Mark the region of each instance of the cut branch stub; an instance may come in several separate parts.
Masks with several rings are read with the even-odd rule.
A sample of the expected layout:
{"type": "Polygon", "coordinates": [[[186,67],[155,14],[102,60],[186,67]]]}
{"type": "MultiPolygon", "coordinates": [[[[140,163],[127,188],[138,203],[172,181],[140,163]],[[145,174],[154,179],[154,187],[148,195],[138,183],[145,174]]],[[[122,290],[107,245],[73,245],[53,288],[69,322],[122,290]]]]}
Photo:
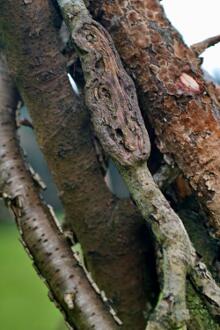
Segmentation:
{"type": "Polygon", "coordinates": [[[150,150],[149,138],[139,108],[134,85],[131,79],[127,74],[122,65],[119,57],[116,52],[112,41],[109,35],[100,25],[91,19],[82,1],[73,2],[59,1],[60,6],[64,8],[64,15],[72,33],[72,37],[76,45],[83,68],[86,80],[86,86],[85,91],[87,104],[91,112],[91,116],[95,131],[105,150],[109,155],[115,159],[122,165],[127,165],[131,166],[142,160],[147,160],[150,150]]]}

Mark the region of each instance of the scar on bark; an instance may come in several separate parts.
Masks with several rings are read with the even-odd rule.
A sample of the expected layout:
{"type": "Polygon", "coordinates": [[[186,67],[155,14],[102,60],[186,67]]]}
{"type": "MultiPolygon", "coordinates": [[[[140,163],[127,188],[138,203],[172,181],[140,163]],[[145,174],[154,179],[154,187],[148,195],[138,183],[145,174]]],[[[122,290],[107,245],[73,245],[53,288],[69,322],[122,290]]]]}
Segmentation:
{"type": "Polygon", "coordinates": [[[3,198],[7,206],[13,211],[23,244],[33,263],[39,275],[48,286],[51,298],[64,315],[67,323],[71,326],[76,326],[81,329],[107,329],[112,330],[118,328],[117,323],[121,320],[114,320],[101,298],[95,291],[78,261],[74,256],[71,249],[55,221],[54,217],[48,208],[43,202],[39,195],[39,190],[34,184],[31,174],[23,161],[16,132],[16,127],[15,112],[17,101],[17,94],[11,81],[8,75],[6,63],[2,55],[0,54],[0,152],[0,198],[3,198]]]}
{"type": "Polygon", "coordinates": [[[147,325],[147,330],[160,329],[186,329],[186,322],[190,316],[186,306],[185,291],[186,275],[192,276],[195,285],[204,293],[208,301],[212,297],[212,313],[220,315],[220,290],[203,264],[208,282],[202,280],[203,278],[198,270],[197,263],[198,258],[182,222],[172,209],[154,182],[146,164],[150,151],[150,144],[148,136],[140,111],[133,82],[126,73],[109,35],[102,26],[92,19],[82,1],[60,0],[58,1],[66,23],[69,28],[81,62],[86,82],[85,91],[87,105],[90,111],[91,117],[95,132],[106,153],[114,159],[126,183],[131,194],[144,218],[150,225],[156,240],[157,248],[158,272],[161,278],[161,292],[155,309],[151,316],[147,325]],[[212,286],[215,286],[215,296],[210,295],[212,286]],[[199,277],[194,276],[194,270],[199,277]]]}

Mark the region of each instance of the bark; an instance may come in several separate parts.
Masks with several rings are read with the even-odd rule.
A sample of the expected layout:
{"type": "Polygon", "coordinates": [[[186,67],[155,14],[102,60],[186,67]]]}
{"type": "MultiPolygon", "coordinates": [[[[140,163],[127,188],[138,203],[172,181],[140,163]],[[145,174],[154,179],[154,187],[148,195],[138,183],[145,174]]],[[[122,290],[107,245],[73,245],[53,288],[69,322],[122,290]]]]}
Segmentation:
{"type": "Polygon", "coordinates": [[[215,86],[211,83],[204,82],[203,73],[200,68],[201,61],[197,58],[197,54],[185,45],[180,35],[168,21],[158,0],[150,0],[138,1],[134,0],[126,1],[110,1],[100,0],[98,1],[90,1],[90,9],[109,31],[112,36],[117,49],[129,73],[135,80],[143,112],[150,120],[155,130],[160,150],[174,159],[187,178],[198,197],[208,212],[210,228],[214,228],[216,236],[220,237],[220,190],[219,155],[218,150],[220,146],[219,131],[219,104],[215,86]]]}
{"type": "MultiPolygon", "coordinates": [[[[111,195],[107,192],[100,174],[98,174],[97,165],[93,154],[88,132],[85,135],[85,128],[88,124],[87,116],[76,100],[78,109],[73,104],[73,96],[66,78],[65,65],[58,51],[54,27],[49,23],[47,2],[40,1],[34,4],[28,1],[22,2],[17,1],[16,13],[11,1],[0,1],[0,29],[4,30],[4,36],[11,68],[25,100],[31,110],[41,146],[48,155],[49,164],[53,171],[70,219],[79,219],[72,225],[84,246],[89,266],[93,268],[93,275],[98,269],[97,278],[115,287],[110,289],[112,296],[115,288],[119,290],[121,295],[126,289],[124,305],[119,302],[119,308],[126,307],[129,281],[123,281],[124,272],[118,277],[118,270],[115,266],[123,267],[131,274],[136,261],[130,258],[131,253],[129,244],[138,239],[138,235],[134,237],[137,228],[132,217],[132,225],[127,228],[121,220],[126,217],[125,211],[111,195]],[[119,240],[112,242],[112,226],[119,240]],[[116,275],[116,280],[111,283],[110,276],[116,275]],[[86,189],[89,181],[94,185],[86,189]],[[124,263],[120,263],[121,258],[122,250],[124,263]],[[45,133],[45,122],[49,123],[45,133]],[[76,182],[75,173],[80,174],[76,182]],[[110,208],[104,201],[112,203],[110,208]],[[119,259],[114,259],[114,252],[119,259]],[[59,153],[55,152],[59,145],[59,153]],[[99,184],[102,194],[97,188],[99,184]],[[85,205],[92,208],[86,210],[85,205]],[[79,189],[81,182],[84,187],[79,189]],[[96,171],[96,181],[93,176],[96,171]],[[113,253],[109,256],[110,248],[113,253]],[[111,243],[107,243],[108,236],[111,243]],[[82,147],[81,141],[85,141],[82,147]],[[122,211],[124,215],[120,219],[122,211]],[[89,148],[85,147],[88,142],[89,148]]],[[[73,38],[77,40],[87,82],[87,103],[92,111],[100,111],[109,125],[109,129],[99,126],[98,115],[94,115],[97,133],[104,141],[103,145],[111,156],[120,163],[119,167],[127,182],[130,190],[144,217],[149,221],[148,212],[152,212],[154,234],[158,242],[157,251],[159,251],[158,266],[165,284],[162,288],[158,303],[147,329],[176,328],[177,324],[184,330],[187,313],[185,306],[185,275],[189,274],[196,288],[210,305],[211,313],[219,315],[219,290],[204,265],[200,262],[178,217],[171,209],[153,181],[146,167],[141,160],[146,159],[149,151],[148,139],[138,108],[133,84],[124,71],[109,36],[94,20],[93,25],[77,31],[73,38]],[[100,41],[106,56],[95,51],[95,58],[91,57],[92,43],[100,41]],[[91,64],[97,64],[98,84],[101,88],[96,90],[93,80],[96,70],[92,70],[91,64]],[[110,75],[106,81],[105,68],[114,69],[110,75]],[[82,33],[87,39],[81,44],[78,33],[82,33]],[[176,242],[169,236],[171,232],[180,239],[176,242]],[[173,252],[175,256],[180,252],[180,260],[172,257],[173,252]],[[175,281],[173,286],[169,278],[170,274],[175,281]],[[94,100],[98,101],[98,110],[94,105],[94,100]],[[109,86],[114,88],[110,90],[110,99],[108,91],[109,86]],[[182,315],[181,306],[186,313],[182,315]],[[103,34],[111,46],[104,40],[103,34]],[[160,255],[165,262],[161,263],[160,255]],[[115,103],[111,99],[114,94],[115,103]]],[[[200,320],[207,316],[209,329],[217,329],[216,323],[212,322],[209,314],[200,303],[198,295],[196,302],[193,288],[189,287],[193,297],[193,304],[189,301],[189,307],[200,308],[204,316],[198,315],[198,323],[193,319],[194,324],[198,325],[201,330],[204,323],[200,324],[200,320]]],[[[133,314],[124,326],[131,330],[142,311],[142,307],[133,314]]],[[[143,279],[138,278],[131,290],[138,287],[135,303],[138,295],[144,296],[139,286],[143,279]]],[[[187,76],[183,76],[183,82],[192,82],[187,76]]],[[[139,244],[135,242],[133,250],[137,253],[139,244]]],[[[142,328],[139,322],[135,329],[142,328]]],[[[127,307],[126,315],[132,311],[127,307]]],[[[75,18],[70,14],[67,19],[75,18]]],[[[12,200],[5,195],[6,200],[12,200]]],[[[130,205],[128,201],[124,205],[130,205]]],[[[90,19],[87,23],[92,24],[90,19]]]]}
{"type": "Polygon", "coordinates": [[[92,287],[73,253],[64,236],[61,232],[47,206],[41,199],[39,195],[39,190],[34,184],[33,179],[22,158],[18,140],[16,134],[16,126],[15,113],[17,102],[17,96],[10,79],[2,56],[1,55],[0,60],[0,139],[1,143],[0,148],[0,195],[4,200],[6,204],[13,211],[21,236],[22,241],[25,248],[33,260],[35,266],[40,275],[48,286],[51,298],[58,306],[63,313],[67,322],[70,326],[79,329],[117,329],[116,324],[107,309],[105,305],[92,287]]]}
{"type": "Polygon", "coordinates": [[[196,55],[198,56],[202,54],[206,49],[215,45],[220,42],[220,35],[216,35],[218,36],[211,37],[202,41],[192,45],[191,48],[196,55]]]}
{"type": "Polygon", "coordinates": [[[91,117],[95,131],[104,149],[116,162],[132,196],[145,220],[149,223],[156,240],[158,259],[158,269],[161,279],[161,292],[156,307],[147,324],[147,330],[160,329],[186,329],[189,314],[186,305],[186,276],[189,275],[194,285],[206,301],[213,315],[220,315],[220,290],[205,266],[199,259],[185,230],[180,219],[171,208],[159,189],[154,182],[146,164],[150,149],[149,139],[138,105],[134,86],[130,78],[126,73],[118,56],[110,37],[103,27],[92,19],[82,1],[58,0],[59,4],[80,58],[86,82],[85,88],[86,102],[91,113],[91,117]]]}
{"type": "Polygon", "coordinates": [[[82,246],[88,267],[101,290],[104,290],[118,312],[124,323],[123,327],[129,329],[135,325],[137,329],[142,329],[144,322],[143,312],[146,303],[151,298],[149,293],[152,288],[152,279],[145,277],[146,264],[145,259],[145,252],[152,255],[152,249],[144,247],[143,221],[129,200],[120,201],[107,190],[96,158],[91,139],[88,114],[82,101],[73,93],[66,74],[65,60],[59,52],[57,36],[57,31],[54,26],[53,12],[47,1],[26,2],[22,1],[8,1],[0,0],[0,26],[11,72],[26,104],[30,111],[39,144],[45,156],[59,190],[61,199],[71,226],[82,246]]]}

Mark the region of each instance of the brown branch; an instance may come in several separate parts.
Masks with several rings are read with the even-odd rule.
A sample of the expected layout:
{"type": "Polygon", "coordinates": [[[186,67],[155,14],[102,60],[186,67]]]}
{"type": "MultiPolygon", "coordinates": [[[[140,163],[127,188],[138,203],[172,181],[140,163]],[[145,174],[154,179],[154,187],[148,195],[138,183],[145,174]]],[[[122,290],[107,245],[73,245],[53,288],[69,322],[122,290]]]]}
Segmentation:
{"type": "Polygon", "coordinates": [[[219,165],[220,159],[219,153],[220,145],[220,122],[218,114],[220,106],[215,86],[205,81],[200,67],[200,63],[194,52],[185,45],[179,33],[175,30],[166,17],[162,7],[157,0],[147,0],[141,1],[129,0],[124,7],[124,2],[100,0],[98,1],[90,1],[92,13],[97,16],[112,35],[115,45],[128,71],[135,80],[138,90],[139,98],[143,112],[155,130],[160,151],[171,156],[189,181],[192,187],[208,214],[210,228],[215,231],[216,236],[220,238],[220,169],[219,165]]]}
{"type": "Polygon", "coordinates": [[[1,196],[14,213],[24,246],[32,258],[35,265],[40,275],[47,284],[54,300],[64,314],[67,322],[71,326],[75,325],[80,329],[113,329],[117,328],[114,322],[100,298],[95,292],[89,283],[84,272],[78,262],[74,257],[71,249],[60,231],[47,207],[40,199],[37,189],[34,187],[31,175],[27,169],[21,157],[21,153],[16,135],[15,109],[16,105],[15,93],[2,61],[0,63],[0,100],[0,124],[1,128],[0,133],[0,139],[1,143],[0,150],[1,196]]]}
{"type": "Polygon", "coordinates": [[[220,35],[216,35],[218,36],[211,37],[207,39],[192,45],[191,48],[195,53],[197,57],[198,56],[201,55],[206,49],[215,45],[220,42],[220,35]]]}
{"type": "Polygon", "coordinates": [[[123,328],[142,330],[145,323],[143,312],[148,301],[153,299],[152,284],[155,277],[152,273],[153,267],[150,263],[152,259],[153,251],[149,243],[150,239],[143,234],[144,222],[130,200],[120,201],[109,192],[104,182],[92,143],[89,118],[83,99],[75,96],[72,90],[66,74],[66,64],[63,57],[59,51],[58,32],[54,27],[54,13],[49,1],[32,1],[25,5],[23,0],[15,0],[11,2],[0,0],[0,29],[3,31],[9,65],[24,100],[30,112],[39,144],[44,154],[60,194],[70,229],[75,233],[82,246],[87,266],[94,279],[112,302],[120,317],[123,321],[123,328]]]}
{"type": "MultiPolygon", "coordinates": [[[[130,78],[126,73],[117,54],[110,36],[99,24],[92,19],[84,5],[83,1],[59,0],[58,2],[70,31],[81,61],[86,81],[85,89],[87,106],[90,110],[95,131],[104,149],[116,162],[140,211],[144,218],[150,225],[157,243],[158,265],[158,270],[161,280],[161,291],[157,305],[147,325],[147,330],[160,329],[186,329],[186,322],[189,316],[186,306],[185,294],[186,276],[196,257],[195,251],[183,226],[181,221],[172,209],[154,182],[146,164],[150,148],[150,143],[138,105],[134,86],[130,78]]],[[[216,285],[215,304],[218,304],[218,313],[220,313],[219,306],[220,290],[216,285]]],[[[215,282],[210,278],[211,283],[215,282]]]]}

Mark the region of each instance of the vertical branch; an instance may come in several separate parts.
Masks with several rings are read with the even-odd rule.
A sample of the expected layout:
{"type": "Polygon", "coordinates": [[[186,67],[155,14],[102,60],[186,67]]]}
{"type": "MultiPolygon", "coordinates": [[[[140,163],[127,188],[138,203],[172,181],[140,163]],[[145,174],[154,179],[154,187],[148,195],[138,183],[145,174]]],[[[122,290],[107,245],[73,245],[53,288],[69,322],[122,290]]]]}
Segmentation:
{"type": "Polygon", "coordinates": [[[109,192],[104,182],[92,143],[89,118],[83,99],[74,94],[66,74],[66,63],[58,48],[57,31],[54,27],[55,23],[51,1],[39,1],[25,2],[21,0],[8,1],[0,0],[0,29],[4,36],[5,48],[10,69],[15,79],[22,97],[30,112],[39,144],[47,161],[60,194],[69,224],[75,233],[82,246],[88,268],[99,287],[113,303],[123,322],[123,327],[140,329],[144,328],[144,318],[143,311],[150,298],[153,277],[149,270],[146,282],[146,259],[150,259],[153,253],[149,245],[145,248],[146,240],[142,230],[145,226],[142,218],[129,200],[120,201],[109,192]]]}
{"type": "MultiPolygon", "coordinates": [[[[149,138],[139,109],[134,84],[126,73],[118,56],[110,37],[103,27],[92,19],[84,5],[83,1],[65,0],[58,0],[65,20],[69,28],[81,61],[86,81],[85,91],[87,104],[90,111],[95,131],[104,149],[116,162],[140,211],[144,218],[150,225],[157,243],[158,265],[161,281],[161,292],[156,307],[148,322],[147,330],[160,329],[177,329],[185,330],[189,315],[186,305],[186,276],[190,273],[195,280],[195,276],[188,270],[192,268],[196,270],[196,262],[197,256],[182,222],[172,209],[154,182],[146,164],[150,149],[149,138]]],[[[210,293],[213,284],[216,290],[212,304],[212,312],[215,313],[215,306],[217,305],[217,313],[220,314],[220,291],[203,264],[204,271],[209,278],[208,283],[197,281],[202,287],[204,292],[210,293]]],[[[206,296],[208,302],[210,297],[206,296]]]]}

